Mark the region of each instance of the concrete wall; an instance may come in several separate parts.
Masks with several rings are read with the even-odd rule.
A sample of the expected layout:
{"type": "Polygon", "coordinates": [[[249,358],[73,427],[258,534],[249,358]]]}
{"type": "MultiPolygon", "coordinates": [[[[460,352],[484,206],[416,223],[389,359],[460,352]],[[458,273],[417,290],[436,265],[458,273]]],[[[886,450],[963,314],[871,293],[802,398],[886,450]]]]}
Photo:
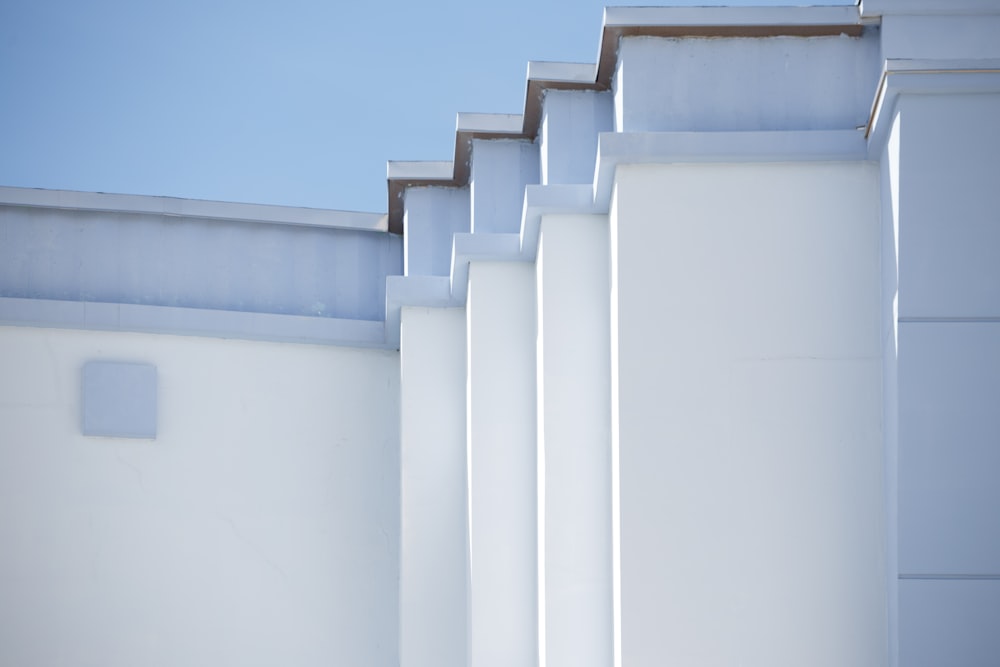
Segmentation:
{"type": "Polygon", "coordinates": [[[0,206],[0,234],[6,241],[0,245],[0,296],[36,299],[133,304],[380,321],[384,318],[385,276],[402,273],[402,251],[400,237],[369,231],[159,215],[147,213],[92,211],[0,206]]]}
{"type": "Polygon", "coordinates": [[[471,231],[471,209],[469,188],[414,187],[406,189],[404,205],[404,275],[448,276],[451,270],[452,248],[452,236],[457,233],[467,233],[471,231]]]}
{"type": "Polygon", "coordinates": [[[880,69],[878,30],[874,28],[860,37],[834,36],[805,39],[797,37],[684,39],[628,36],[621,41],[615,79],[616,132],[852,129],[866,124],[880,69]]]}
{"type": "Polygon", "coordinates": [[[536,396],[534,278],[532,267],[522,263],[474,262],[470,265],[467,316],[467,437],[469,548],[469,664],[475,667],[499,667],[534,664],[538,657],[537,610],[536,396]]]}
{"type": "Polygon", "coordinates": [[[140,334],[0,327],[0,602],[0,663],[7,665],[356,664],[397,665],[399,491],[398,468],[398,355],[393,352],[140,334]],[[94,358],[155,364],[158,372],[158,435],[153,441],[81,436],[81,367],[94,358]]]}
{"type": "Polygon", "coordinates": [[[477,140],[473,141],[470,183],[471,207],[471,228],[473,232],[488,233],[514,233],[519,232],[525,184],[539,183],[540,165],[539,145],[521,140],[477,140]]]}
{"type": "Polygon", "coordinates": [[[540,665],[602,667],[612,664],[611,462],[608,249],[608,216],[550,215],[542,217],[536,269],[537,334],[538,468],[540,665]]]}
{"type": "Polygon", "coordinates": [[[898,526],[899,507],[898,486],[899,421],[898,417],[899,395],[898,372],[898,289],[899,175],[899,138],[898,125],[895,120],[881,153],[879,165],[881,232],[880,247],[881,279],[880,330],[882,361],[882,412],[885,485],[886,555],[889,665],[899,665],[898,646],[899,615],[898,526]]]}
{"type": "Polygon", "coordinates": [[[403,308],[401,326],[401,500],[400,663],[409,667],[458,667],[467,663],[468,608],[468,565],[466,419],[466,321],[464,309],[403,308]]]}
{"type": "Polygon", "coordinates": [[[994,473],[1000,466],[1000,419],[995,402],[1000,393],[1000,222],[1000,190],[995,186],[1000,160],[1000,94],[973,95],[903,95],[897,105],[897,149],[894,160],[898,245],[898,504],[899,646],[901,665],[936,665],[947,656],[962,656],[964,665],[987,665],[1000,656],[1000,639],[988,619],[1000,619],[1000,531],[996,530],[1000,495],[994,473]]]}
{"type": "Polygon", "coordinates": [[[620,611],[622,660],[625,665],[667,664],[840,665],[884,664],[887,660],[879,319],[879,217],[877,168],[867,163],[619,166],[611,214],[613,363],[613,430],[620,459],[620,611]]]}
{"type": "Polygon", "coordinates": [[[595,665],[993,665],[999,652],[1000,552],[996,395],[1000,394],[1000,188],[997,9],[983,0],[873,0],[858,8],[625,9],[606,14],[611,44],[591,81],[582,66],[556,67],[559,88],[612,85],[612,91],[527,89],[539,136],[525,139],[515,115],[457,146],[461,164],[433,163],[403,197],[405,240],[387,234],[380,215],[286,210],[284,222],[247,206],[128,198],[135,207],[105,214],[100,195],[17,193],[0,211],[0,322],[395,347],[396,353],[139,334],[0,328],[0,664],[176,664],[595,665]],[[143,362],[158,369],[160,423],[154,441],[80,436],[80,373],[94,359],[143,362]],[[866,15],[861,37],[655,38],[676,19],[700,31],[716,20],[722,34],[776,25],[851,24],[866,15]]]}
{"type": "Polygon", "coordinates": [[[550,90],[546,92],[542,103],[543,111],[539,129],[540,165],[540,181],[543,185],[554,184],[588,184],[593,182],[599,132],[611,132],[614,128],[613,109],[613,97],[611,92],[550,90]]]}

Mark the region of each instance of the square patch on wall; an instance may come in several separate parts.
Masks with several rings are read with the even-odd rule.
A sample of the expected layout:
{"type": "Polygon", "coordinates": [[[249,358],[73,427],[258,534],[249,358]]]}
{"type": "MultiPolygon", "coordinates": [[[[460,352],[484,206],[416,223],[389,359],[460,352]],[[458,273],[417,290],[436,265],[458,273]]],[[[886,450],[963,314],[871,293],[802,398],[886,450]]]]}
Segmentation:
{"type": "Polygon", "coordinates": [[[151,439],[156,437],[157,419],[157,367],[149,364],[106,361],[90,361],[83,366],[82,393],[82,434],[90,436],[102,436],[151,439]]]}

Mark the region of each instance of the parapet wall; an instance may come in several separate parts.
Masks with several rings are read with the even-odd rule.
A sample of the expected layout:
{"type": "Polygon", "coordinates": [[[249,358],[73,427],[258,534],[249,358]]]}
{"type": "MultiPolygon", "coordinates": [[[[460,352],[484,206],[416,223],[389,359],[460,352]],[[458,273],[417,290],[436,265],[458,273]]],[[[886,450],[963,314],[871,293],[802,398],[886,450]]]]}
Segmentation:
{"type": "Polygon", "coordinates": [[[403,272],[401,238],[386,233],[384,215],[142,197],[4,188],[0,190],[0,234],[6,240],[0,247],[0,321],[18,324],[191,334],[377,347],[384,345],[383,327],[386,277],[403,272]]]}

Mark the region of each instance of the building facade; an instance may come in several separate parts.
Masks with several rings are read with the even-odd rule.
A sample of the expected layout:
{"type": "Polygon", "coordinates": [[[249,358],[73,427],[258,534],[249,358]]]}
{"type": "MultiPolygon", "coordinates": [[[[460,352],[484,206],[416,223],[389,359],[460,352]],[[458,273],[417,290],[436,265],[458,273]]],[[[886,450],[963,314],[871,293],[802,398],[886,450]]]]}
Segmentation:
{"type": "Polygon", "coordinates": [[[996,665],[1000,660],[1000,95],[1000,4],[992,0],[867,0],[857,7],[608,8],[594,64],[529,63],[523,114],[458,114],[454,161],[389,163],[387,215],[0,187],[0,663],[39,665],[216,664],[519,665],[996,665]]]}

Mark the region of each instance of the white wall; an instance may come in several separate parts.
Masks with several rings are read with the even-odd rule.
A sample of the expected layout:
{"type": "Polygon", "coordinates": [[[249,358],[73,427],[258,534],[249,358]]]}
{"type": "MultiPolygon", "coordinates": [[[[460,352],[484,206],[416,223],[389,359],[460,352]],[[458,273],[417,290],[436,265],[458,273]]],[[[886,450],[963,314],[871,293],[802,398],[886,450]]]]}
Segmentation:
{"type": "Polygon", "coordinates": [[[534,271],[527,263],[474,262],[469,265],[467,315],[467,441],[470,563],[469,614],[469,664],[473,667],[502,667],[534,664],[538,659],[537,606],[536,401],[534,271]]]}
{"type": "Polygon", "coordinates": [[[404,667],[457,667],[466,664],[468,539],[467,532],[466,389],[465,310],[454,308],[403,308],[401,315],[401,505],[400,664],[404,667]]]}
{"type": "Polygon", "coordinates": [[[877,166],[868,163],[619,166],[611,218],[614,372],[612,426],[620,455],[621,553],[621,651],[624,665],[694,664],[713,665],[881,665],[887,661],[879,320],[879,215],[877,166]]]}
{"type": "Polygon", "coordinates": [[[487,140],[475,139],[472,143],[472,159],[470,180],[471,232],[502,233],[514,233],[519,232],[525,184],[539,184],[540,164],[539,144],[521,140],[487,140]]]}
{"type": "Polygon", "coordinates": [[[397,236],[373,231],[117,211],[91,211],[45,207],[33,208],[0,204],[0,291],[6,297],[131,304],[380,321],[384,315],[386,276],[402,273],[402,240],[397,236]]]}
{"type": "Polygon", "coordinates": [[[621,40],[615,77],[616,132],[851,129],[865,125],[880,71],[878,32],[867,31],[862,37],[833,36],[804,39],[799,37],[739,38],[682,38],[626,37],[621,40]]]}
{"type": "Polygon", "coordinates": [[[899,612],[898,529],[899,503],[898,485],[899,423],[898,415],[899,399],[898,368],[898,326],[897,317],[898,295],[899,175],[899,161],[900,151],[897,119],[893,119],[893,124],[882,152],[879,165],[879,176],[881,203],[881,278],[880,333],[882,353],[883,446],[884,452],[886,535],[886,552],[889,664],[894,667],[899,666],[899,612]]]}
{"type": "Polygon", "coordinates": [[[1000,418],[996,399],[1000,392],[1000,224],[1000,189],[996,188],[1000,164],[1000,95],[905,95],[898,101],[895,201],[898,218],[898,506],[899,650],[902,665],[938,665],[942,655],[960,657],[963,664],[994,664],[1000,647],[994,624],[1000,613],[1000,533],[997,520],[1000,496],[995,474],[1000,464],[1000,418]]]}
{"type": "Polygon", "coordinates": [[[968,8],[964,8],[955,0],[940,3],[942,10],[946,7],[955,13],[950,16],[939,10],[920,15],[919,9],[912,15],[907,15],[907,10],[915,10],[914,0],[905,0],[896,11],[890,10],[881,18],[881,48],[883,57],[887,59],[967,59],[994,58],[1000,55],[1000,45],[996,37],[1000,29],[1000,17],[996,13],[996,5],[989,0],[980,3],[980,14],[974,10],[968,16],[968,8]]]}
{"type": "Polygon", "coordinates": [[[543,112],[540,124],[538,141],[540,153],[540,178],[542,184],[588,184],[593,181],[599,133],[613,131],[613,97],[611,92],[555,90],[547,90],[542,101],[543,112]]]}
{"type": "Polygon", "coordinates": [[[340,664],[397,665],[398,533],[398,354],[389,352],[155,335],[0,327],[0,632],[0,665],[319,665],[340,664]],[[80,436],[80,371],[88,359],[138,360],[158,366],[159,428],[155,441],[80,436]]]}
{"type": "Polygon", "coordinates": [[[452,238],[455,233],[467,233],[471,231],[470,188],[433,187],[411,187],[406,189],[404,203],[404,274],[446,276],[450,274],[451,264],[452,238]]]}
{"type": "Polygon", "coordinates": [[[608,218],[602,215],[543,215],[536,264],[537,322],[538,469],[540,665],[551,667],[607,667],[612,662],[611,466],[608,247],[608,218]]]}

